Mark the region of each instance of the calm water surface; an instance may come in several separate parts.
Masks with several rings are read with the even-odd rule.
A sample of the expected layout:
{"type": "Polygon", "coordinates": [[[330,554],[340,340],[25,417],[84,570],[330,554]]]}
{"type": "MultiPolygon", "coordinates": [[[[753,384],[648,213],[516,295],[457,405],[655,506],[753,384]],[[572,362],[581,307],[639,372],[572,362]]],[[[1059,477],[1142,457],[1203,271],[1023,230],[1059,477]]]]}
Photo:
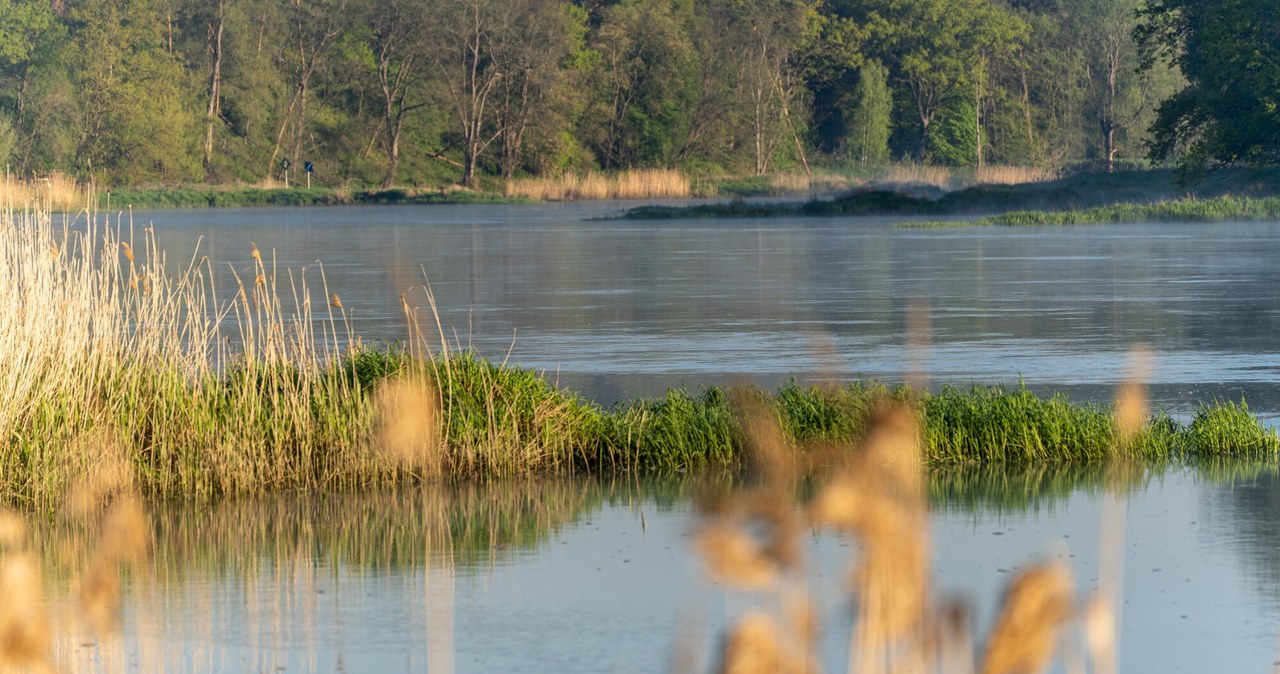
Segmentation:
{"type": "Polygon", "coordinates": [[[1012,229],[903,230],[880,218],[603,222],[590,219],[619,212],[621,205],[593,203],[526,206],[430,206],[139,212],[133,221],[153,224],[171,258],[183,258],[198,245],[222,269],[249,270],[249,242],[274,253],[280,269],[308,266],[310,283],[319,286],[315,261],[322,261],[330,292],[340,293],[357,333],[367,341],[404,340],[407,333],[399,295],[418,308],[427,305],[421,286],[429,278],[449,337],[490,357],[540,369],[605,404],[683,387],[740,381],[772,387],[792,376],[811,381],[841,381],[865,376],[899,382],[908,370],[923,373],[931,384],[1017,383],[1098,401],[1109,400],[1133,349],[1145,346],[1155,355],[1150,380],[1156,402],[1175,414],[1190,414],[1199,401],[1246,396],[1252,408],[1273,420],[1280,415],[1275,352],[1280,312],[1280,223],[1164,224],[1012,229]]]}
{"type": "MultiPolygon", "coordinates": [[[[62,661],[78,671],[567,672],[665,672],[677,652],[690,652],[705,665],[727,621],[754,603],[709,582],[691,548],[696,521],[688,484],[610,485],[579,482],[550,482],[365,496],[224,503],[210,508],[158,508],[157,567],[127,583],[122,636],[116,640],[64,637],[62,661]]],[[[1271,671],[1280,619],[1280,518],[1280,481],[1273,468],[1234,481],[1190,471],[1176,471],[1141,481],[1111,513],[1124,532],[1120,665],[1127,672],[1271,671]]],[[[1046,485],[1013,475],[935,485],[931,521],[939,592],[971,600],[980,632],[988,630],[1000,592],[1018,566],[1054,555],[1070,562],[1082,598],[1098,586],[1099,527],[1109,498],[1092,478],[1065,472],[1046,485]]],[[[826,671],[845,671],[851,620],[846,575],[857,546],[833,535],[807,536],[811,589],[825,618],[821,655],[826,671]]]]}
{"type": "MultiPolygon", "coordinates": [[[[590,220],[619,211],[618,204],[160,211],[135,214],[135,224],[151,223],[174,264],[198,247],[221,269],[250,270],[250,241],[285,269],[304,268],[314,289],[321,260],[329,292],[339,293],[357,333],[371,342],[404,340],[407,333],[399,295],[425,308],[424,281],[431,281],[449,337],[494,359],[537,368],[602,403],[725,382],[840,381],[870,376],[896,382],[916,371],[933,385],[1019,382],[1086,400],[1108,401],[1135,347],[1152,351],[1151,389],[1155,403],[1184,416],[1212,397],[1240,398],[1274,423],[1280,416],[1275,347],[1280,312],[1280,223],[1162,224],[1030,229],[900,230],[888,219],[614,222],[590,220]]],[[[689,548],[695,519],[687,485],[612,486],[571,482],[304,501],[270,501],[158,510],[156,570],[129,582],[121,640],[62,640],[64,660],[86,670],[203,671],[662,672],[682,648],[706,656],[726,621],[751,602],[707,582],[689,548]]],[[[1280,481],[1272,468],[1237,480],[1180,470],[1145,480],[1120,505],[1125,538],[1120,664],[1128,672],[1269,671],[1275,660],[1280,601],[1280,481]]],[[[1001,588],[1018,566],[1043,554],[1067,557],[1084,592],[1097,585],[1100,523],[1108,506],[1095,478],[1067,474],[1030,486],[1007,477],[936,486],[932,525],[939,588],[971,597],[984,631],[1001,588]]],[[[809,541],[814,586],[827,614],[822,660],[828,671],[844,670],[850,617],[843,581],[853,545],[816,533],[809,541]]],[[[73,562],[48,577],[74,578],[73,562]]],[[[60,549],[50,532],[45,550],[60,549]]]]}

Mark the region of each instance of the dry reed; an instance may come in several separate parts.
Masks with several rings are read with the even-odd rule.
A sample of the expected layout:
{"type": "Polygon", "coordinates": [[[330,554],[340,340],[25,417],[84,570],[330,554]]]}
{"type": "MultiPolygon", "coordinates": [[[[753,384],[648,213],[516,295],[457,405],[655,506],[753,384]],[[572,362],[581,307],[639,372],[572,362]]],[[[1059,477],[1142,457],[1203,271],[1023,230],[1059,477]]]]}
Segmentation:
{"type": "Polygon", "coordinates": [[[1053,181],[1063,176],[1056,169],[1022,166],[985,165],[977,169],[972,179],[972,184],[1005,185],[1012,185],[1053,181]]]}
{"type": "Polygon", "coordinates": [[[374,398],[379,418],[380,446],[393,463],[423,475],[438,476],[442,467],[441,406],[438,388],[424,376],[406,376],[384,382],[378,389],[374,398]]]}
{"type": "Polygon", "coordinates": [[[1037,674],[1047,667],[1054,653],[1062,626],[1073,613],[1072,583],[1069,571],[1061,562],[1034,566],[1020,572],[1010,583],[998,618],[988,642],[980,674],[1037,674]]]}
{"type": "Polygon", "coordinates": [[[0,207],[7,209],[21,209],[31,205],[37,205],[41,208],[64,212],[71,212],[94,207],[96,196],[93,187],[79,182],[63,174],[55,172],[46,176],[21,179],[7,172],[0,184],[0,207]]]}
{"type": "Polygon", "coordinates": [[[558,178],[528,178],[507,181],[505,193],[507,197],[519,197],[550,201],[664,198],[683,198],[691,196],[693,192],[690,179],[679,171],[668,169],[638,169],[609,174],[591,172],[582,175],[566,174],[558,178]]]}
{"type": "Polygon", "coordinates": [[[1060,177],[1058,171],[1034,167],[986,165],[976,169],[960,169],[918,164],[894,164],[884,168],[875,176],[874,181],[879,183],[930,186],[949,191],[980,185],[1011,185],[1052,181],[1060,177]]]}

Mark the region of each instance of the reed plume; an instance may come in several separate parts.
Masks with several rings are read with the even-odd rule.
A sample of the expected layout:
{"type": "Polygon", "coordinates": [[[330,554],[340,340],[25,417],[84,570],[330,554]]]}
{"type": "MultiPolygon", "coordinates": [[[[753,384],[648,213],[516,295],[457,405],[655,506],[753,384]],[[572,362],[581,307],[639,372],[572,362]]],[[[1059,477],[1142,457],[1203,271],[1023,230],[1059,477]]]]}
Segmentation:
{"type": "Polygon", "coordinates": [[[425,475],[438,475],[443,467],[444,458],[441,422],[442,414],[439,392],[435,384],[423,376],[409,375],[387,381],[380,385],[374,396],[374,402],[379,418],[379,444],[385,456],[392,464],[425,475]]]}
{"type": "Polygon", "coordinates": [[[1047,667],[1054,653],[1060,629],[1073,612],[1071,576],[1062,563],[1050,563],[1033,566],[1022,571],[1011,581],[997,621],[989,639],[979,674],[1037,674],[1047,667]]]}

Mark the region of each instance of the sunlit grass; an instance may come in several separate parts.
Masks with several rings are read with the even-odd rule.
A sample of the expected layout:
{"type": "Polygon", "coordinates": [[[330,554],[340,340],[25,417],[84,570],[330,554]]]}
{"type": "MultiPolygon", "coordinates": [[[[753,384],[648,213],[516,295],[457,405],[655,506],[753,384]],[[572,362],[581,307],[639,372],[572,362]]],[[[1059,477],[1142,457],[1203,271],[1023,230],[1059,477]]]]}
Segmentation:
{"type": "Polygon", "coordinates": [[[637,169],[611,173],[590,172],[585,174],[568,174],[552,178],[523,178],[510,180],[506,183],[505,194],[509,197],[519,197],[550,201],[624,199],[661,198],[685,198],[693,195],[693,189],[690,179],[679,171],[667,169],[637,169]]]}

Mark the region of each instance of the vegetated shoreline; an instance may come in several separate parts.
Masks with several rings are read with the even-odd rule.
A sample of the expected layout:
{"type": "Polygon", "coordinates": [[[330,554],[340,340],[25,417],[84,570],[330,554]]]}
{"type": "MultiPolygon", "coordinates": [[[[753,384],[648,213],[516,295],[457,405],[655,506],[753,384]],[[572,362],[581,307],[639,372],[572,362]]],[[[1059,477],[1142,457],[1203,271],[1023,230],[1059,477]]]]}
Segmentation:
{"type": "Polygon", "coordinates": [[[1146,222],[1194,222],[1269,221],[1280,220],[1280,197],[1255,198],[1231,196],[1221,196],[1208,199],[1199,199],[1192,197],[1144,204],[1130,203],[1079,210],[1053,211],[1017,211],[967,220],[912,221],[897,223],[895,227],[932,229],[982,226],[1054,226],[1133,223],[1146,222]]]}
{"type": "MultiPolygon", "coordinates": [[[[1118,212],[1148,208],[1183,214],[1189,220],[1195,212],[1205,221],[1214,216],[1215,209],[1235,208],[1236,217],[1221,215],[1218,219],[1249,219],[1253,213],[1264,213],[1256,202],[1280,194],[1280,168],[1223,169],[1208,176],[1193,188],[1178,188],[1174,171],[1167,169],[1123,171],[1114,173],[1083,173],[1051,181],[1010,185],[980,185],[954,191],[898,189],[864,189],[830,199],[814,199],[801,203],[731,201],[727,203],[686,206],[646,206],[628,210],[617,217],[630,220],[654,220],[700,218],[758,218],[791,217],[988,215],[1017,212],[1028,225],[1042,212],[1048,224],[1057,212],[1074,213],[1098,211],[1094,217],[1105,217],[1105,207],[1113,207],[1118,212]]],[[[968,221],[957,223],[957,227],[972,224],[968,221]]]]}

